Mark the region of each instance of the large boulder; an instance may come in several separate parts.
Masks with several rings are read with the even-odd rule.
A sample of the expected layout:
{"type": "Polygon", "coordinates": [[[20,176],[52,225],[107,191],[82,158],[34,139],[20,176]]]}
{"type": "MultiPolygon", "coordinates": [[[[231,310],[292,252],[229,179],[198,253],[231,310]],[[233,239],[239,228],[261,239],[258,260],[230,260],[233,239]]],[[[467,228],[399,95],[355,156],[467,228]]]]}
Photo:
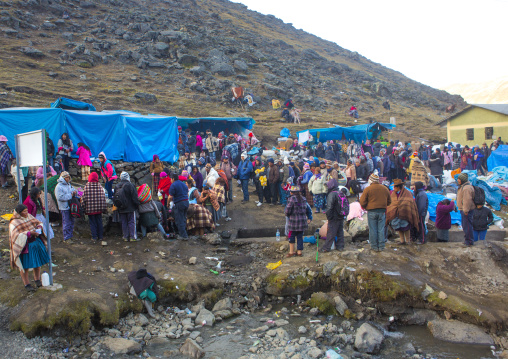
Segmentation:
{"type": "Polygon", "coordinates": [[[217,302],[214,306],[212,310],[212,312],[214,312],[226,310],[231,310],[232,308],[232,303],[230,298],[226,298],[217,302]]]}
{"type": "Polygon", "coordinates": [[[124,338],[116,338],[106,337],[103,341],[103,345],[110,351],[117,355],[126,354],[130,354],[139,353],[141,350],[141,344],[133,340],[129,340],[124,338]]]}
{"type": "Polygon", "coordinates": [[[216,63],[211,66],[211,72],[223,76],[232,76],[236,73],[234,68],[230,64],[224,63],[216,63]]]}
{"type": "Polygon", "coordinates": [[[133,96],[137,99],[144,104],[154,104],[157,102],[157,98],[156,95],[147,93],[137,93],[133,96]]]}
{"type": "Polygon", "coordinates": [[[348,306],[342,298],[341,296],[337,296],[333,298],[335,303],[335,308],[340,315],[343,316],[344,316],[345,311],[348,309],[348,306]]]}
{"type": "Polygon", "coordinates": [[[353,241],[358,241],[367,240],[369,236],[369,228],[368,223],[367,214],[364,214],[362,218],[364,220],[361,220],[357,218],[352,219],[349,223],[349,226],[348,231],[351,236],[353,241]]]}
{"type": "Polygon", "coordinates": [[[382,332],[370,324],[369,323],[365,323],[360,326],[356,333],[355,342],[355,347],[358,351],[367,353],[371,354],[375,354],[379,352],[384,339],[384,336],[382,332]]]}
{"type": "Polygon", "coordinates": [[[492,337],[486,333],[485,333],[483,329],[474,325],[464,323],[454,320],[444,320],[439,318],[428,322],[427,325],[433,336],[437,339],[450,342],[467,344],[490,345],[494,344],[492,337]]]}

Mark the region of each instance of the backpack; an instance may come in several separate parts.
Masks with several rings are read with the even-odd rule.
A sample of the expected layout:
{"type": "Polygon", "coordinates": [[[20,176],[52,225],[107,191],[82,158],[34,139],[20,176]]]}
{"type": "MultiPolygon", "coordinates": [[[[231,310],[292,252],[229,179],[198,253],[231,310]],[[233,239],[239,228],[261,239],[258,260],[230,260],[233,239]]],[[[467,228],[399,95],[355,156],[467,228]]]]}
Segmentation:
{"type": "Polygon", "coordinates": [[[122,209],[127,208],[128,204],[126,198],[124,194],[124,190],[125,184],[116,189],[113,196],[113,203],[118,209],[122,209]]]}
{"type": "Polygon", "coordinates": [[[69,201],[69,205],[71,216],[75,218],[83,218],[83,214],[82,207],[80,201],[78,197],[74,197],[70,200],[69,201]]]}
{"type": "Polygon", "coordinates": [[[473,199],[473,203],[476,205],[481,205],[485,204],[485,194],[484,189],[478,186],[473,186],[474,192],[473,199]]]}
{"type": "Polygon", "coordinates": [[[349,203],[348,199],[341,190],[340,192],[335,191],[333,192],[337,194],[338,201],[341,207],[338,210],[339,217],[340,216],[346,218],[349,214],[349,203]]]}

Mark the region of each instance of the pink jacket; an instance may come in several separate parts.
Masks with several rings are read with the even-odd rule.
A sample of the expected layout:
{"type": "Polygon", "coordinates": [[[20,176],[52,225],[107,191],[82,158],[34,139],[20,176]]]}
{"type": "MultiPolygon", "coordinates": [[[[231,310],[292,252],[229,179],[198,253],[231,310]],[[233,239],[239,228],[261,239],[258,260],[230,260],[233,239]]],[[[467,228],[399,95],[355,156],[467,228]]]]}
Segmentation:
{"type": "Polygon", "coordinates": [[[202,137],[200,135],[196,135],[196,147],[200,148],[200,150],[203,146],[203,144],[202,137]]]}
{"type": "MultiPolygon", "coordinates": [[[[44,171],[43,167],[39,167],[36,174],[36,180],[42,179],[43,177],[44,171]]],[[[53,167],[49,166],[48,166],[52,176],[56,176],[57,174],[53,167]]]]}
{"type": "Polygon", "coordinates": [[[90,159],[92,153],[83,147],[79,147],[76,153],[79,157],[77,163],[77,165],[86,166],[92,167],[92,163],[90,159]]]}

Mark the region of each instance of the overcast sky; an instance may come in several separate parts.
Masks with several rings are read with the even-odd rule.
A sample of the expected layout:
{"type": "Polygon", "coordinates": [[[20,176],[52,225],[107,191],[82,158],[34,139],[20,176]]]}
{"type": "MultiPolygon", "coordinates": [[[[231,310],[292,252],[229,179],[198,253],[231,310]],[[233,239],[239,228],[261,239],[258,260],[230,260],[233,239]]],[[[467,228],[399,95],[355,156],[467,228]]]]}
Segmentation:
{"type": "Polygon", "coordinates": [[[373,61],[398,71],[415,80],[437,88],[457,83],[466,83],[487,81],[508,75],[508,45],[507,41],[508,29],[506,18],[508,14],[508,0],[429,0],[423,1],[397,0],[244,0],[232,0],[247,5],[250,9],[266,14],[271,14],[296,27],[338,44],[342,47],[357,52],[373,61]]]}

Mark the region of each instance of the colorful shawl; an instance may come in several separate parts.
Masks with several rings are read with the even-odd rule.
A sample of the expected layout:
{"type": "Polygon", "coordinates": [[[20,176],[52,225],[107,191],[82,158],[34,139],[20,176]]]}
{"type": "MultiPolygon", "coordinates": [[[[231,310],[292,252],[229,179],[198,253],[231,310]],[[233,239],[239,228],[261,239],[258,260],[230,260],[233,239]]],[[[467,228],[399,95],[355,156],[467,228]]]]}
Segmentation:
{"type": "Polygon", "coordinates": [[[408,221],[413,227],[418,227],[419,219],[418,210],[414,199],[411,193],[404,186],[401,191],[399,197],[394,189],[391,193],[391,203],[388,207],[386,213],[386,224],[389,224],[393,219],[397,218],[408,221]]]}
{"type": "Polygon", "coordinates": [[[4,143],[0,145],[0,174],[4,175],[9,173],[8,172],[8,163],[11,158],[11,152],[7,144],[4,143]]]}
{"type": "MultiPolygon", "coordinates": [[[[15,211],[10,221],[9,227],[10,237],[10,264],[12,269],[19,268],[20,271],[24,272],[21,261],[19,257],[27,243],[27,233],[38,228],[43,229],[42,223],[32,216],[33,215],[28,214],[27,218],[24,218],[15,211]]],[[[42,234],[41,237],[45,245],[46,243],[46,237],[42,234]]]]}

